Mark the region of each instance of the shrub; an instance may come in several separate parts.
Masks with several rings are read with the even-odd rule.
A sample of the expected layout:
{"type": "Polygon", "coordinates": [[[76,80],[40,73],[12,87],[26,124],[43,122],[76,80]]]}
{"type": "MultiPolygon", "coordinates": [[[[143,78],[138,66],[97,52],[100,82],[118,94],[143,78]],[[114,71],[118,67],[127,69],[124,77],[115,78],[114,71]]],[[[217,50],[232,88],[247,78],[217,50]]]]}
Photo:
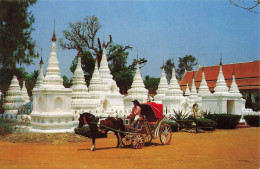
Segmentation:
{"type": "Polygon", "coordinates": [[[217,126],[217,123],[214,121],[210,119],[202,118],[196,118],[197,126],[197,127],[201,127],[203,130],[207,130],[208,127],[212,127],[214,130],[217,126]]]}
{"type": "Polygon", "coordinates": [[[163,124],[167,124],[170,125],[172,132],[178,132],[178,124],[176,122],[168,120],[163,121],[163,124]]]}
{"type": "Polygon", "coordinates": [[[252,126],[259,127],[260,127],[260,115],[244,115],[244,118],[247,124],[252,126]]]}
{"type": "MultiPolygon", "coordinates": [[[[91,138],[92,138],[91,134],[90,129],[88,126],[84,126],[81,128],[76,128],[74,129],[75,133],[76,134],[77,134],[91,138]]],[[[98,133],[97,137],[95,138],[103,138],[107,137],[107,133],[98,133]]]]}
{"type": "Polygon", "coordinates": [[[178,112],[174,110],[174,114],[172,118],[174,121],[179,120],[184,120],[188,119],[189,115],[189,113],[182,112],[184,111],[182,110],[178,110],[178,112]]]}
{"type": "Polygon", "coordinates": [[[216,122],[217,124],[217,128],[220,129],[235,129],[237,126],[240,120],[241,116],[242,115],[226,114],[209,114],[207,117],[212,120],[216,122]]]}
{"type": "Polygon", "coordinates": [[[0,119],[0,135],[4,135],[12,133],[15,131],[15,125],[16,125],[14,120],[2,119],[0,119]]]}

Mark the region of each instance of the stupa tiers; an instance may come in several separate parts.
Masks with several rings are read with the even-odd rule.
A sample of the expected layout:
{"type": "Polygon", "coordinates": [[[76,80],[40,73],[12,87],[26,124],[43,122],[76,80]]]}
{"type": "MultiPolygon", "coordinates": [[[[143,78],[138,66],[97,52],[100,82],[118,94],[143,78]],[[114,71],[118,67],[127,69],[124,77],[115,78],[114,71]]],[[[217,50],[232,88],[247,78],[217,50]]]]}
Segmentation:
{"type": "Polygon", "coordinates": [[[167,113],[173,113],[173,110],[178,111],[179,109],[182,110],[183,108],[183,106],[185,99],[184,95],[183,97],[183,92],[180,88],[180,87],[176,78],[175,69],[173,65],[172,72],[172,77],[170,81],[169,87],[168,88],[168,92],[167,90],[166,95],[162,102],[164,106],[165,110],[167,107],[167,113]]]}
{"type": "Polygon", "coordinates": [[[154,96],[154,100],[156,103],[160,103],[161,105],[163,98],[164,98],[166,93],[168,90],[168,83],[166,78],[164,69],[164,65],[163,65],[161,78],[160,79],[160,83],[159,83],[157,91],[156,90],[157,94],[154,96]]]}
{"type": "Polygon", "coordinates": [[[187,82],[186,89],[184,95],[185,96],[190,96],[190,92],[188,83],[187,82]]]}
{"type": "Polygon", "coordinates": [[[94,73],[93,71],[92,77],[90,81],[89,90],[90,95],[91,93],[91,99],[96,105],[96,111],[98,114],[96,115],[102,115],[101,111],[103,110],[103,106],[102,105],[105,99],[106,95],[109,89],[108,90],[108,85],[105,85],[102,80],[98,69],[98,61],[96,58],[94,73]]]}
{"type": "Polygon", "coordinates": [[[219,69],[219,73],[218,78],[216,84],[216,88],[215,86],[213,95],[216,96],[225,96],[229,95],[228,89],[229,90],[225,81],[225,80],[222,70],[222,59],[220,62],[219,69]]]}
{"type": "Polygon", "coordinates": [[[5,114],[12,114],[16,115],[18,113],[18,109],[25,103],[25,99],[22,92],[20,87],[19,85],[19,81],[18,81],[16,76],[14,75],[11,81],[11,83],[4,99],[4,102],[3,107],[5,110],[5,114]]]}
{"type": "Polygon", "coordinates": [[[209,89],[205,78],[204,68],[202,68],[202,78],[198,92],[198,96],[203,97],[204,96],[208,96],[212,95],[212,94],[209,89]]]}
{"type": "Polygon", "coordinates": [[[198,98],[197,93],[196,87],[195,84],[195,78],[193,77],[192,81],[192,85],[189,97],[190,100],[193,100],[196,101],[194,100],[198,98]]]}
{"type": "Polygon", "coordinates": [[[23,86],[21,90],[25,99],[24,105],[25,104],[26,104],[30,102],[30,97],[28,95],[27,90],[25,85],[25,81],[23,81],[23,86]]]}
{"type": "Polygon", "coordinates": [[[40,132],[44,133],[44,132],[48,133],[53,132],[53,133],[62,132],[72,132],[75,126],[78,122],[74,120],[74,116],[71,110],[71,101],[72,89],[65,88],[63,85],[63,80],[60,74],[59,64],[56,52],[56,46],[55,42],[56,40],[55,33],[53,33],[51,51],[50,57],[48,63],[46,74],[44,78],[44,82],[42,87],[33,89],[33,111],[31,114],[31,127],[30,132],[40,132]]]}
{"type": "Polygon", "coordinates": [[[99,71],[103,84],[104,85],[108,86],[108,90],[106,93],[106,99],[104,99],[102,105],[103,105],[103,109],[105,112],[105,114],[115,115],[119,115],[123,113],[124,109],[123,95],[120,94],[119,89],[115,81],[114,81],[109,68],[106,55],[106,46],[104,42],[103,44],[103,48],[102,59],[101,59],[99,71]]]}
{"type": "Polygon", "coordinates": [[[91,95],[88,91],[88,88],[85,81],[84,73],[81,66],[81,56],[80,51],[77,56],[77,66],[74,72],[72,80],[72,87],[71,85],[72,93],[72,100],[71,104],[73,112],[78,112],[77,114],[82,112],[85,111],[87,112],[96,108],[96,104],[91,100],[91,95]]]}
{"type": "Polygon", "coordinates": [[[124,101],[126,112],[127,113],[129,113],[131,110],[133,106],[132,100],[138,100],[140,104],[141,103],[147,102],[148,96],[148,90],[145,88],[143,80],[140,73],[139,66],[139,62],[137,58],[137,67],[133,81],[133,82],[130,89],[128,91],[128,95],[124,97],[124,101]]]}

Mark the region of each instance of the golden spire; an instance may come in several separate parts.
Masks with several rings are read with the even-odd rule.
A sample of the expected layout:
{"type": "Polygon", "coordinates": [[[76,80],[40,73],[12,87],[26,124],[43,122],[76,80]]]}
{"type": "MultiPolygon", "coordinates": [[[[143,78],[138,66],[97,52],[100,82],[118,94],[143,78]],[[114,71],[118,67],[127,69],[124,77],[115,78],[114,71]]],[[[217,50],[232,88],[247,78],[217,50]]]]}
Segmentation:
{"type": "Polygon", "coordinates": [[[55,18],[54,20],[54,28],[53,35],[51,40],[54,42],[56,41],[55,30],[55,18]]]}

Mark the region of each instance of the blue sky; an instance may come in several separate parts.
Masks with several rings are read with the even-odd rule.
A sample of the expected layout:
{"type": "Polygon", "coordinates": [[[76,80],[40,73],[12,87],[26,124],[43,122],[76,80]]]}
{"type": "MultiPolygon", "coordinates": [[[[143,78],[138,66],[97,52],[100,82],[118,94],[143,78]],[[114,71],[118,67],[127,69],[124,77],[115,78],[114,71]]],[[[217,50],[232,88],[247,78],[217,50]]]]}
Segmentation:
{"type": "MultiPolygon", "coordinates": [[[[74,0],[66,1],[57,0],[51,1],[43,0],[39,0],[31,9],[35,17],[35,22],[33,26],[36,30],[32,33],[32,37],[37,43],[37,50],[43,49],[44,70],[46,72],[47,62],[50,55],[51,45],[51,40],[53,29],[53,23],[54,17],[56,24],[56,34],[57,38],[63,37],[62,31],[68,28],[68,23],[80,21],[87,16],[96,15],[100,20],[102,26],[98,36],[102,39],[109,40],[108,36],[111,34],[115,43],[126,45],[130,45],[134,48],[130,52],[128,64],[137,56],[137,48],[140,57],[144,57],[149,61],[141,70],[142,76],[149,75],[153,77],[160,77],[162,61],[173,57],[176,66],[178,63],[178,58],[190,54],[198,58],[199,64],[203,66],[218,65],[220,58],[220,53],[222,53],[224,64],[236,62],[243,62],[259,60],[259,14],[255,14],[229,4],[229,0],[169,0],[154,1],[136,0],[131,1],[125,0],[110,1],[106,0],[98,1],[82,0],[78,1],[74,0]]],[[[71,63],[77,52],[74,50],[62,50],[58,45],[57,50],[58,58],[60,62],[61,74],[72,78],[72,74],[69,69],[71,63]]],[[[35,59],[35,64],[26,68],[29,72],[39,68],[39,59],[35,59]]]]}

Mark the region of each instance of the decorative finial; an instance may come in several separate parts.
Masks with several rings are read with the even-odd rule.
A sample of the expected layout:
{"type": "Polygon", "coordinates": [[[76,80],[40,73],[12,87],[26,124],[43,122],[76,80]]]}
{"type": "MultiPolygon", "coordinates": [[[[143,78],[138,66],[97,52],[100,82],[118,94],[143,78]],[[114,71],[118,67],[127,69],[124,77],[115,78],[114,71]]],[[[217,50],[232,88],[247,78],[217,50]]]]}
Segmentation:
{"type": "Polygon", "coordinates": [[[98,63],[98,57],[96,55],[95,61],[98,63]]]}
{"type": "Polygon", "coordinates": [[[43,64],[42,55],[42,47],[41,49],[41,57],[40,64],[43,64]]]}
{"type": "Polygon", "coordinates": [[[204,72],[204,65],[202,68],[202,72],[204,72]]]}
{"type": "Polygon", "coordinates": [[[55,30],[55,18],[54,20],[54,28],[53,35],[51,40],[54,42],[56,41],[55,30]]]}
{"type": "Polygon", "coordinates": [[[78,50],[77,56],[81,56],[81,51],[79,47],[78,50]]]}
{"type": "Polygon", "coordinates": [[[164,55],[163,58],[163,68],[165,68],[164,61],[164,55]]]}
{"type": "Polygon", "coordinates": [[[137,51],[137,62],[139,65],[138,54],[138,48],[137,51]]]}
{"type": "Polygon", "coordinates": [[[233,62],[233,75],[235,75],[235,67],[234,69],[235,66],[233,62]]]}
{"type": "Polygon", "coordinates": [[[222,66],[223,65],[222,62],[222,53],[220,53],[220,64],[218,64],[222,66]]]}

